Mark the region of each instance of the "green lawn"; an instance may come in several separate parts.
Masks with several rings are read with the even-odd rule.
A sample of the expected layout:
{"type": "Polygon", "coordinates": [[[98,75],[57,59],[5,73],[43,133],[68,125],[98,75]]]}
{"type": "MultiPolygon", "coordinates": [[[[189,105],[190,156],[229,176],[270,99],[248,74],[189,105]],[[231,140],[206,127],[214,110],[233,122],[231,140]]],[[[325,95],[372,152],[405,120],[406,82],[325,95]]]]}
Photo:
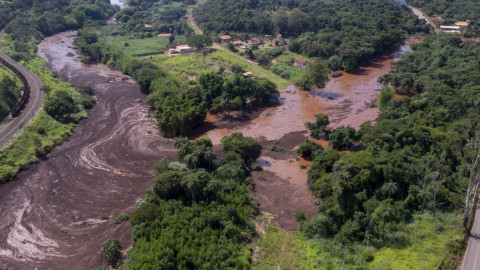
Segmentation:
{"type": "MultiPolygon", "coordinates": [[[[169,47],[169,38],[159,38],[155,37],[142,39],[136,39],[118,36],[106,36],[102,38],[107,44],[116,46],[120,48],[127,53],[136,56],[144,56],[158,54],[163,54],[169,47]]],[[[175,42],[184,43],[186,38],[183,36],[175,36],[175,42]]]]}

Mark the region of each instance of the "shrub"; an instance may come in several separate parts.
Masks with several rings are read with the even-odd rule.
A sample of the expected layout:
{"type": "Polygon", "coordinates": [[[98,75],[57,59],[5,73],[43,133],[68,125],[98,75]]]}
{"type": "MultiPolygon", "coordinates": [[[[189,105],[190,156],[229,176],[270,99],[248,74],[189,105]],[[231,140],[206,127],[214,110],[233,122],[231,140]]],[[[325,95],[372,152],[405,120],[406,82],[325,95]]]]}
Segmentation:
{"type": "Polygon", "coordinates": [[[105,255],[110,263],[114,265],[115,265],[121,260],[122,254],[121,252],[122,248],[120,241],[116,238],[108,238],[102,245],[101,250],[105,255]]]}
{"type": "Polygon", "coordinates": [[[70,114],[75,113],[79,110],[78,109],[73,99],[66,91],[62,90],[55,92],[54,96],[48,99],[45,104],[44,108],[46,112],[57,120],[65,117],[69,118],[70,114]]]}
{"type": "Polygon", "coordinates": [[[115,224],[119,224],[125,221],[129,220],[130,216],[130,214],[128,213],[121,213],[116,217],[115,222],[115,224]]]}

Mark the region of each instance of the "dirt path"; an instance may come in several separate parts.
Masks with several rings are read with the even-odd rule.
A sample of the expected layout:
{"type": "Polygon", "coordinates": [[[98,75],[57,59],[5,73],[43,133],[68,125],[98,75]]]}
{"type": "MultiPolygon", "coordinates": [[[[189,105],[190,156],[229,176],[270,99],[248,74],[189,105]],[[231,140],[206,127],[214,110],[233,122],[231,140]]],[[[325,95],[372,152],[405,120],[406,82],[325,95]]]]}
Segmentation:
{"type": "Polygon", "coordinates": [[[147,106],[142,102],[145,96],[139,92],[138,86],[128,77],[112,71],[101,65],[86,67],[76,61],[75,57],[66,57],[67,52],[74,53],[72,42],[75,32],[65,32],[46,39],[39,45],[39,52],[60,75],[62,80],[69,80],[76,84],[89,84],[94,88],[97,104],[89,113],[89,118],[82,121],[71,137],[60,146],[55,148],[46,158],[18,175],[17,179],[0,187],[0,269],[90,269],[106,262],[100,252],[100,246],[105,239],[114,236],[120,238],[125,248],[130,245],[130,230],[128,222],[117,225],[113,222],[119,213],[132,211],[136,206],[135,201],[143,195],[146,188],[152,185],[151,166],[154,161],[163,156],[173,157],[176,151],[172,145],[172,141],[163,138],[150,117],[147,106]]]}
{"type": "Polygon", "coordinates": [[[433,21],[433,19],[424,14],[421,10],[411,6],[408,6],[413,13],[420,19],[425,19],[427,23],[431,25],[435,30],[437,32],[441,31],[437,28],[437,27],[433,21]]]}
{"type": "Polygon", "coordinates": [[[0,59],[7,63],[19,72],[25,77],[27,83],[30,87],[31,92],[29,100],[18,117],[13,118],[9,116],[0,123],[0,148],[6,145],[19,134],[22,129],[28,125],[37,114],[42,105],[44,98],[44,93],[40,90],[43,84],[40,78],[30,70],[16,62],[2,51],[0,49],[0,59]]]}
{"type": "Polygon", "coordinates": [[[285,246],[287,238],[289,234],[287,231],[285,234],[283,243],[281,249],[281,255],[280,260],[276,268],[277,270],[281,270],[281,265],[283,261],[285,252],[285,246]]]}

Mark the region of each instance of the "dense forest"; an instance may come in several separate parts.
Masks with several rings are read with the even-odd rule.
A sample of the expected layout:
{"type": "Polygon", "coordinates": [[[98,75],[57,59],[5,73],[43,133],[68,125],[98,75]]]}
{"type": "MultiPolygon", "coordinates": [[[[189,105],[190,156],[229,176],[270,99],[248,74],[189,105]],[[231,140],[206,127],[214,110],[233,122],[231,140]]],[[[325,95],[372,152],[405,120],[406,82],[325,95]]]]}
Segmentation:
{"type": "Polygon", "coordinates": [[[117,7],[111,6],[108,0],[65,0],[45,1],[35,0],[31,1],[13,0],[10,6],[14,7],[17,13],[12,13],[9,11],[8,15],[0,13],[3,22],[7,22],[9,19],[13,19],[5,26],[5,33],[10,34],[14,41],[15,53],[10,56],[17,60],[33,57],[32,53],[36,51],[36,42],[40,41],[43,37],[67,30],[80,28],[85,24],[91,23],[95,20],[103,20],[116,11],[117,7]]]}
{"type": "Polygon", "coordinates": [[[365,63],[372,55],[383,52],[401,44],[408,33],[424,32],[429,33],[430,29],[424,22],[420,22],[417,17],[410,13],[407,8],[393,1],[374,0],[364,1],[333,1],[329,0],[285,1],[210,0],[194,10],[195,20],[206,33],[217,33],[242,32],[272,35],[279,33],[286,37],[297,38],[289,44],[289,49],[294,52],[302,53],[310,57],[320,57],[327,60],[332,70],[343,68],[349,71],[353,70],[361,63],[365,63]]]}
{"type": "Polygon", "coordinates": [[[156,180],[144,203],[129,218],[132,225],[133,247],[129,254],[125,269],[251,269],[251,252],[247,244],[255,235],[255,228],[251,220],[258,212],[255,202],[249,193],[251,179],[247,177],[250,165],[261,153],[262,147],[258,142],[239,133],[235,133],[222,139],[223,149],[223,157],[219,159],[213,152],[212,143],[208,137],[201,137],[190,143],[185,137],[175,139],[178,150],[177,161],[169,163],[165,158],[155,163],[156,180]]]}
{"type": "Polygon", "coordinates": [[[478,116],[480,65],[480,44],[475,42],[462,43],[459,37],[448,34],[437,34],[426,38],[422,43],[412,45],[413,51],[394,64],[394,71],[382,77],[381,81],[392,86],[400,94],[408,96],[403,98],[393,98],[392,90],[387,88],[382,91],[379,98],[382,110],[375,124],[364,123],[359,131],[344,126],[331,131],[326,128],[329,123],[327,115],[317,115],[317,122],[307,124],[315,137],[324,136],[332,149],[324,150],[315,142],[306,142],[298,149],[303,155],[314,159],[309,173],[309,182],[314,194],[323,200],[315,217],[302,222],[301,229],[308,237],[333,238],[342,243],[362,243],[368,246],[379,247],[399,242],[397,231],[417,213],[431,212],[434,216],[440,212],[460,212],[465,205],[465,226],[473,215],[472,211],[475,176],[480,169],[473,161],[478,156],[480,120],[478,116]],[[469,190],[466,206],[464,190],[469,190]],[[346,149],[355,151],[349,154],[342,153],[346,149]]]}
{"type": "Polygon", "coordinates": [[[444,20],[443,24],[451,25],[457,21],[469,21],[469,30],[472,30],[476,35],[480,35],[480,6],[478,2],[479,1],[471,0],[408,0],[409,4],[422,9],[428,16],[439,15],[444,20]]]}
{"type": "Polygon", "coordinates": [[[130,8],[122,9],[116,16],[116,20],[122,23],[122,29],[117,28],[113,34],[118,34],[125,35],[127,32],[139,38],[148,38],[154,36],[160,33],[170,33],[176,35],[184,35],[192,33],[194,32],[188,25],[184,17],[187,11],[183,1],[177,2],[166,0],[158,1],[136,0],[128,1],[130,8]],[[145,24],[152,26],[150,27],[144,27],[145,24]]]}

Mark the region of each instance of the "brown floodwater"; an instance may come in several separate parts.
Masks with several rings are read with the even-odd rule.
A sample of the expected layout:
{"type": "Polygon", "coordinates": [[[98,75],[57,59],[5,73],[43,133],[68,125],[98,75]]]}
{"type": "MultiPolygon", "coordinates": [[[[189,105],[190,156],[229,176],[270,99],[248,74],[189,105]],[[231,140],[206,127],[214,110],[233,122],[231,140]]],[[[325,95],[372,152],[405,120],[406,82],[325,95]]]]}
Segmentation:
{"type": "MultiPolygon", "coordinates": [[[[280,93],[281,103],[277,106],[264,109],[261,113],[249,122],[228,128],[221,125],[217,128],[210,129],[201,135],[211,137],[212,142],[216,145],[220,144],[221,138],[234,132],[240,132],[261,141],[292,141],[292,138],[286,139],[288,135],[294,133],[304,137],[296,140],[298,146],[304,139],[310,137],[304,122],[315,122],[315,114],[326,113],[330,119],[330,128],[335,128],[341,126],[349,126],[358,129],[362,123],[369,121],[374,122],[379,113],[379,109],[371,105],[375,103],[379,90],[384,86],[377,81],[379,77],[391,71],[391,64],[411,49],[409,44],[423,41],[421,37],[409,37],[405,43],[394,52],[373,58],[369,65],[360,67],[354,74],[344,72],[343,76],[336,78],[331,78],[324,88],[313,92],[300,90],[294,85],[289,86],[280,93]]],[[[301,158],[297,160],[293,147],[290,151],[290,155],[277,156],[266,150],[257,161],[261,164],[264,173],[253,173],[253,179],[256,187],[253,194],[261,209],[272,213],[277,216],[276,223],[279,227],[286,229],[297,229],[294,214],[296,210],[303,210],[309,217],[315,213],[315,200],[307,186],[307,169],[301,169],[301,165],[309,166],[311,161],[301,158]]],[[[218,123],[223,121],[216,115],[207,115],[207,123],[218,123]]],[[[317,140],[310,138],[323,146],[328,149],[328,142],[324,140],[317,140]]]]}

